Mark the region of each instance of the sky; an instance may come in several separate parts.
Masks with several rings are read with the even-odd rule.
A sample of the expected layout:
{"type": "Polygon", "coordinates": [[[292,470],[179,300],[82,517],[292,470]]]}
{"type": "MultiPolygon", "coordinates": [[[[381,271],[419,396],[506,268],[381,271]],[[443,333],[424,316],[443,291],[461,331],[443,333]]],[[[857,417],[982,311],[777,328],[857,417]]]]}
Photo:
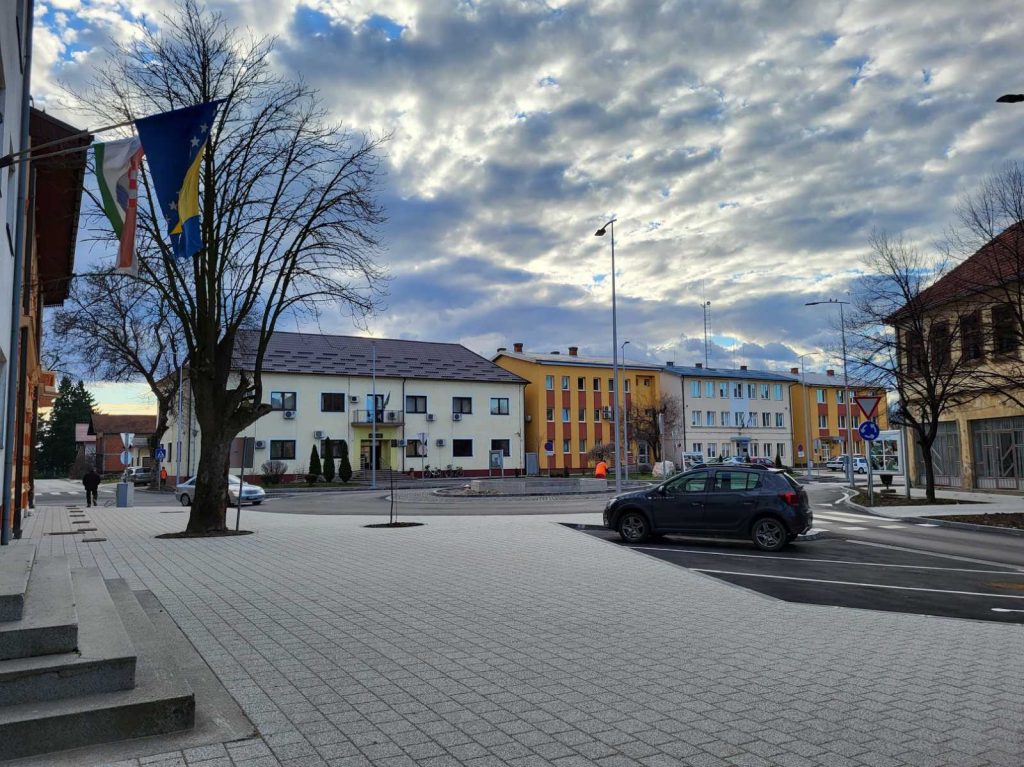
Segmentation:
{"type": "MultiPolygon", "coordinates": [[[[807,352],[810,368],[836,367],[836,324],[828,307],[804,307],[806,301],[849,298],[873,229],[899,233],[929,252],[953,222],[956,201],[1004,163],[1021,158],[1024,106],[995,104],[1002,93],[1024,91],[1019,58],[1024,21],[1014,1],[789,0],[678,2],[607,0],[584,2],[397,0],[210,0],[234,24],[277,39],[272,66],[317,88],[329,113],[354,130],[390,135],[380,198],[387,212],[382,260],[391,275],[385,307],[367,326],[372,335],[461,343],[486,356],[517,341],[540,353],[579,345],[581,354],[611,356],[611,240],[593,232],[614,216],[618,334],[630,360],[691,364],[704,359],[704,302],[709,301],[710,364],[788,370],[807,352]]],[[[103,63],[110,40],[127,40],[141,16],[157,26],[172,0],[43,0],[37,1],[33,82],[36,104],[74,121],[72,105],[58,85],[81,83],[103,63]]],[[[320,322],[328,332],[363,333],[341,312],[320,322]]],[[[79,246],[79,261],[114,257],[79,246]]]]}

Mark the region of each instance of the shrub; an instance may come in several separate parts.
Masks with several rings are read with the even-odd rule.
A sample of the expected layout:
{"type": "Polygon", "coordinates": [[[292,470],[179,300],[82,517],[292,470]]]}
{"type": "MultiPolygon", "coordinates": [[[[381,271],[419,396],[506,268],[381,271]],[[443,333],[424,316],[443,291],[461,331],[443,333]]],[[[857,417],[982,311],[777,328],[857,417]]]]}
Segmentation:
{"type": "Polygon", "coordinates": [[[779,468],[780,469],[784,467],[779,453],[776,453],[774,461],[775,468],[779,468]]]}
{"type": "Polygon", "coordinates": [[[265,483],[275,485],[280,483],[283,477],[287,472],[288,466],[286,462],[278,460],[270,460],[263,463],[261,467],[263,478],[265,483]]]}
{"type": "Polygon", "coordinates": [[[339,471],[338,475],[343,483],[347,483],[351,480],[353,472],[349,459],[347,440],[339,440],[339,471]]]}
{"type": "Polygon", "coordinates": [[[306,479],[309,484],[315,483],[322,473],[322,466],[316,445],[314,444],[311,449],[309,464],[308,470],[306,474],[306,479]]]}
{"type": "Polygon", "coordinates": [[[333,448],[332,441],[329,439],[325,441],[323,459],[323,476],[326,482],[333,482],[335,475],[335,464],[333,454],[333,448]]]}
{"type": "Polygon", "coordinates": [[[650,463],[639,463],[636,468],[638,473],[643,474],[651,474],[653,467],[650,463]]]}

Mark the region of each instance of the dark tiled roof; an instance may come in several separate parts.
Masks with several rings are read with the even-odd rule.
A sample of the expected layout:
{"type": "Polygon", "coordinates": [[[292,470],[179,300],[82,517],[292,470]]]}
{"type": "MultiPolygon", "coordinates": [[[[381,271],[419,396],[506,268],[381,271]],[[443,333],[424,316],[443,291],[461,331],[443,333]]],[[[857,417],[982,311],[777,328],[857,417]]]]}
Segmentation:
{"type": "Polygon", "coordinates": [[[89,432],[94,435],[127,432],[138,434],[152,434],[156,427],[156,415],[120,415],[92,414],[89,432]]]}
{"type": "Polygon", "coordinates": [[[785,374],[753,370],[724,369],[671,366],[665,366],[665,372],[684,377],[699,377],[711,379],[735,379],[792,383],[794,382],[793,378],[785,374]]]}
{"type": "MultiPolygon", "coordinates": [[[[373,348],[376,347],[376,375],[381,377],[525,384],[525,380],[459,344],[392,339],[373,339],[365,337],[284,332],[277,331],[271,337],[263,365],[263,372],[356,376],[371,377],[373,348]]],[[[241,332],[236,346],[235,367],[251,370],[254,364],[256,333],[241,332]]]]}

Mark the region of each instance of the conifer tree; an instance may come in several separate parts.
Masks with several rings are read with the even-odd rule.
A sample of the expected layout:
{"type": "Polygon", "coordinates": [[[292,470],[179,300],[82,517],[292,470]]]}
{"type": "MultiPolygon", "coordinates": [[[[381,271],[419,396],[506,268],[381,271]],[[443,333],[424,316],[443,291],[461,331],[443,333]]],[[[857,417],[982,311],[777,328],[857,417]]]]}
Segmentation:
{"type": "Polygon", "coordinates": [[[339,467],[339,477],[343,483],[348,483],[351,479],[353,474],[351,465],[349,459],[347,440],[340,440],[339,445],[340,458],[339,467]]]}
{"type": "Polygon", "coordinates": [[[69,376],[63,376],[58,386],[58,394],[48,418],[41,424],[37,457],[37,473],[43,476],[58,477],[66,477],[74,462],[76,454],[75,427],[76,423],[88,423],[95,409],[95,402],[90,392],[86,390],[82,381],[74,384],[69,376]]]}
{"type": "Polygon", "coordinates": [[[311,450],[307,476],[307,480],[311,483],[315,482],[322,474],[322,469],[321,462],[316,445],[314,444],[311,450]]]}
{"type": "Polygon", "coordinates": [[[328,439],[324,443],[323,466],[323,476],[326,482],[333,482],[335,475],[335,466],[333,452],[332,440],[328,439]]]}

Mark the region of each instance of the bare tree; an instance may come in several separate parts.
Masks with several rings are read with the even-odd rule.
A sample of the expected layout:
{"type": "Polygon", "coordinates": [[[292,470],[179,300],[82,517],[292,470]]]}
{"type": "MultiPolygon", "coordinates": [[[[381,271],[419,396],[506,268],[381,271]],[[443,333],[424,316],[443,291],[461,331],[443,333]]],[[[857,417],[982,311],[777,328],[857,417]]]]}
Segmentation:
{"type": "Polygon", "coordinates": [[[72,282],[67,300],[51,319],[52,336],[60,339],[64,365],[70,366],[90,378],[118,382],[144,381],[156,399],[158,408],[157,423],[150,447],[158,447],[168,427],[168,419],[176,404],[178,389],[177,368],[184,363],[184,344],[177,319],[159,293],[129,276],[101,269],[77,275],[72,282]]]}
{"type": "Polygon", "coordinates": [[[871,252],[865,259],[866,275],[860,279],[855,296],[853,316],[846,325],[851,338],[849,357],[859,376],[875,387],[896,391],[898,396],[899,420],[909,428],[921,449],[927,499],[935,499],[935,475],[932,451],[940,421],[951,409],[973,400],[984,392],[986,386],[978,381],[976,364],[958,347],[967,316],[955,301],[941,300],[929,288],[948,271],[944,259],[930,259],[900,237],[875,232],[870,240],[871,252]]]}
{"type": "Polygon", "coordinates": [[[628,427],[630,437],[639,444],[645,444],[648,448],[648,454],[652,456],[655,462],[663,461],[662,450],[662,434],[672,434],[683,418],[681,400],[673,395],[662,393],[655,395],[635,394],[631,399],[628,411],[628,427]]]}
{"type": "Polygon", "coordinates": [[[314,321],[327,312],[347,311],[359,317],[376,308],[384,275],[374,259],[378,250],[377,229],[384,215],[375,198],[381,140],[353,133],[329,122],[315,92],[302,83],[285,80],[273,72],[268,61],[274,41],[254,38],[228,27],[224,19],[189,0],[154,28],[142,22],[137,37],[115,48],[80,103],[98,117],[112,123],[224,98],[210,132],[201,172],[202,249],[191,259],[176,260],[146,171],[140,175],[138,233],[139,287],[160,297],[180,329],[201,438],[197,482],[187,532],[198,534],[225,530],[226,492],[230,441],[237,433],[271,410],[263,400],[262,367],[270,337],[281,321],[314,321]]]}

